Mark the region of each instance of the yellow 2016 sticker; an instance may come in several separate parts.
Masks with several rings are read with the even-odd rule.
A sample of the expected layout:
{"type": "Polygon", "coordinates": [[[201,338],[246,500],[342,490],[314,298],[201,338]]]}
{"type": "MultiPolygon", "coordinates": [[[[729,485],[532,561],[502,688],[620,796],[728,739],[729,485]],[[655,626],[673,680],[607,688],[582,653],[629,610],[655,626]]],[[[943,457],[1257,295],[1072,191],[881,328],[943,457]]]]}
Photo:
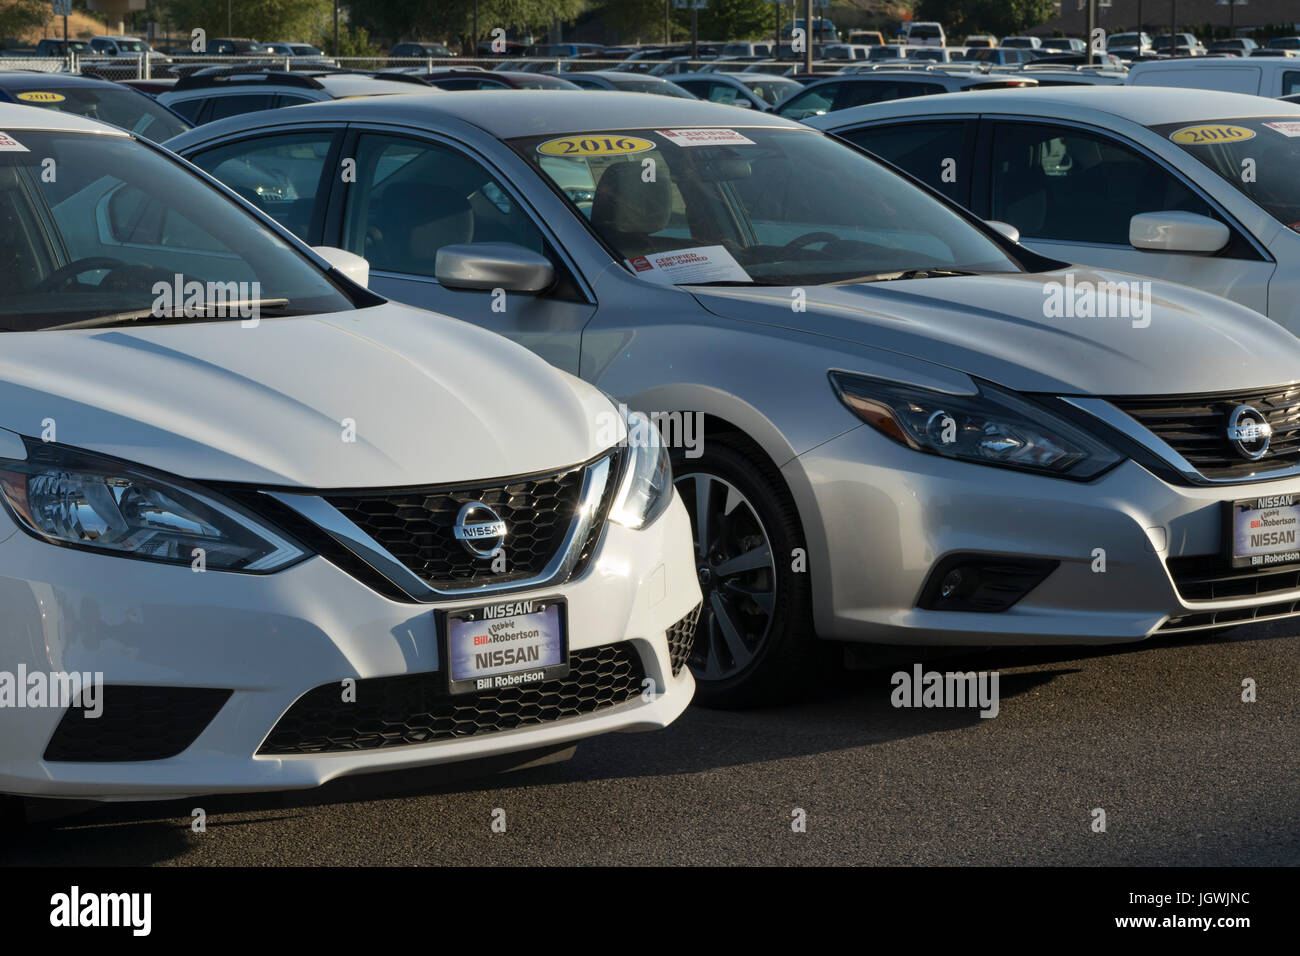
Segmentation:
{"type": "Polygon", "coordinates": [[[1169,138],[1174,142],[1181,145],[1206,145],[1241,142],[1254,138],[1256,134],[1254,130],[1245,127],[1216,124],[1205,124],[1185,127],[1172,133],[1169,138]]]}
{"type": "Polygon", "coordinates": [[[67,98],[61,94],[45,91],[29,91],[15,94],[18,100],[35,103],[55,103],[64,101],[67,98]]]}
{"type": "Polygon", "coordinates": [[[644,152],[656,148],[656,143],[639,137],[598,134],[589,134],[582,136],[570,136],[549,140],[538,145],[537,151],[545,155],[575,158],[580,157],[622,155],[644,152]]]}

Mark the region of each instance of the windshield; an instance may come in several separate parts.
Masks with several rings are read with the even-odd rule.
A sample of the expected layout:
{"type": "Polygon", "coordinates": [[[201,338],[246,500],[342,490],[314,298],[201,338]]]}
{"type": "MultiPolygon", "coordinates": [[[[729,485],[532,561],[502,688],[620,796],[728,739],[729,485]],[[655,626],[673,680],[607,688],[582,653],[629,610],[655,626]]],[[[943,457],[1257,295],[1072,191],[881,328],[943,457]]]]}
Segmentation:
{"type": "Polygon", "coordinates": [[[7,267],[0,271],[0,331],[31,331],[116,316],[122,322],[166,318],[175,321],[196,321],[195,317],[241,319],[341,311],[354,306],[316,266],[250,214],[175,161],[138,142],[112,135],[9,129],[0,143],[0,250],[7,267]]]}
{"type": "Polygon", "coordinates": [[[606,132],[518,139],[510,144],[565,196],[590,227],[633,270],[647,279],[675,284],[720,283],[778,285],[823,284],[914,270],[1007,272],[1019,270],[998,245],[948,207],[856,151],[822,134],[794,128],[615,130],[606,132]]]}
{"type": "Polygon", "coordinates": [[[11,87],[10,92],[22,103],[71,114],[107,123],[159,143],[190,129],[189,125],[150,97],[130,89],[105,84],[101,87],[63,87],[49,90],[36,85],[22,91],[11,87]]]}
{"type": "Polygon", "coordinates": [[[1280,117],[1208,121],[1198,124],[1168,124],[1152,127],[1153,131],[1168,138],[1213,171],[1223,180],[1248,197],[1276,219],[1293,230],[1300,231],[1300,178],[1295,174],[1300,167],[1300,116],[1293,115],[1280,117]]]}

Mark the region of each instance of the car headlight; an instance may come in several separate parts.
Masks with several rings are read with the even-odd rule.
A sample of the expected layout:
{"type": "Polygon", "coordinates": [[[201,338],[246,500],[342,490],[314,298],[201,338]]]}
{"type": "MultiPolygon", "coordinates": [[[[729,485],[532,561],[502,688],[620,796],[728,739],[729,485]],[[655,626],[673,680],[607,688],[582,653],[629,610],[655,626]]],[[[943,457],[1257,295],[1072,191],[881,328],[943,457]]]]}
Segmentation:
{"type": "Polygon", "coordinates": [[[632,529],[638,529],[649,525],[665,510],[672,497],[672,471],[668,452],[657,427],[648,417],[639,412],[628,412],[626,416],[627,435],[624,441],[628,456],[622,479],[609,513],[609,519],[632,529]]]}
{"type": "Polygon", "coordinates": [[[193,564],[200,548],[205,569],[270,573],[306,557],[308,552],[234,503],[182,481],[115,460],[61,446],[27,440],[27,460],[0,460],[0,492],[19,524],[31,534],[49,542],[128,557],[172,564],[193,564]]]}
{"type": "Polygon", "coordinates": [[[1078,480],[1089,480],[1122,460],[1121,456],[1099,439],[1043,406],[1029,401],[1012,392],[979,382],[979,394],[970,396],[955,395],[838,372],[830,372],[831,381],[841,401],[863,421],[890,438],[915,450],[970,462],[1011,468],[1078,480]]]}

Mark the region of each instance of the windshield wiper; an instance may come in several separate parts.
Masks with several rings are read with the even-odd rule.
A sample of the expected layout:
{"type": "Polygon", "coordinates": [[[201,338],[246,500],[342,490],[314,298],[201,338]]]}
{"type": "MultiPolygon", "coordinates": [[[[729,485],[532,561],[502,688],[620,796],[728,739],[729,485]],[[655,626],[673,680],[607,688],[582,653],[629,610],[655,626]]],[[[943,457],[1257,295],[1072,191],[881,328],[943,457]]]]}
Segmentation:
{"type": "Polygon", "coordinates": [[[159,321],[214,318],[223,319],[243,319],[239,314],[227,314],[232,310],[256,308],[259,313],[263,311],[283,311],[289,304],[288,298],[269,298],[256,300],[245,300],[230,302],[207,302],[195,307],[187,307],[196,310],[195,315],[169,315],[157,313],[153,309],[126,311],[106,314],[57,325],[44,327],[46,331],[97,328],[149,320],[159,321]],[[208,309],[219,309],[223,314],[207,314],[208,309]]]}
{"type": "Polygon", "coordinates": [[[842,281],[833,284],[853,284],[886,281],[965,276],[973,276],[979,273],[962,270],[940,269],[912,269],[906,270],[877,273],[842,281]]]}

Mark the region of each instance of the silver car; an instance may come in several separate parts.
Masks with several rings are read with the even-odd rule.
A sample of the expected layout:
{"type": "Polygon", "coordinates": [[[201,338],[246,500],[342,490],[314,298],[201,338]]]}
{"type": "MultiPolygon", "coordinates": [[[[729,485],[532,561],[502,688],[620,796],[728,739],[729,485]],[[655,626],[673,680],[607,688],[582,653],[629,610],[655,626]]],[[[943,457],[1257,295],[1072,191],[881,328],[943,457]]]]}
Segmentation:
{"type": "Polygon", "coordinates": [[[317,245],[338,245],[370,260],[370,288],[379,294],[445,312],[506,335],[654,418],[674,446],[675,482],[690,512],[706,612],[689,656],[704,702],[730,707],[764,701],[816,684],[837,642],[925,645],[1080,644],[1135,641],[1300,614],[1300,342],[1261,314],[1205,293],[1130,275],[1069,266],[1027,250],[967,212],[844,144],[790,120],[709,104],[636,94],[484,92],[323,103],[209,124],[169,144],[317,245]]]}

